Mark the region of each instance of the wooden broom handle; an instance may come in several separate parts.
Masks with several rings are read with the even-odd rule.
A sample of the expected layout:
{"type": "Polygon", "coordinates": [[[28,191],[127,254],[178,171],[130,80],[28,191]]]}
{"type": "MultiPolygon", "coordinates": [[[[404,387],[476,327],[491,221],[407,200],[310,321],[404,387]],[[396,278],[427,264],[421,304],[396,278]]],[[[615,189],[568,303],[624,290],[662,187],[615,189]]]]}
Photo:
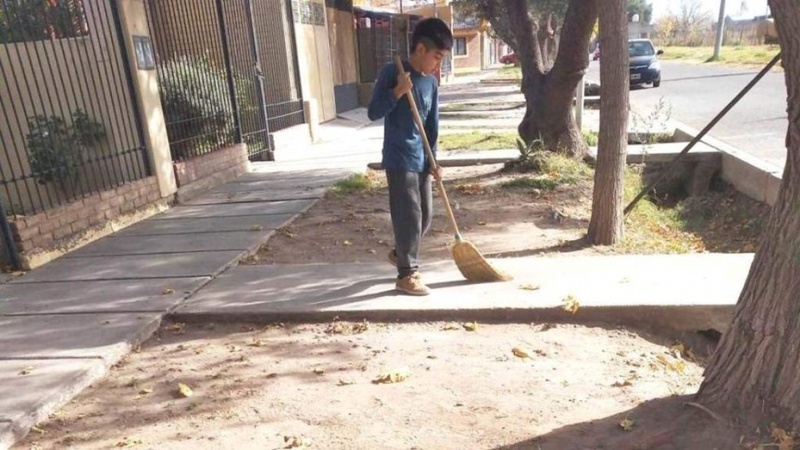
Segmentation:
{"type": "MultiPolygon", "coordinates": [[[[413,117],[422,139],[425,150],[433,170],[437,170],[439,167],[434,156],[422,121],[412,92],[408,92],[406,96],[408,100],[413,117]]],[[[455,217],[444,187],[443,180],[437,179],[439,191],[443,199],[447,211],[450,224],[455,234],[457,240],[461,241],[461,236],[456,222],[455,217]]],[[[395,62],[399,74],[405,74],[405,70],[402,61],[399,56],[395,55],[395,62]]]]}

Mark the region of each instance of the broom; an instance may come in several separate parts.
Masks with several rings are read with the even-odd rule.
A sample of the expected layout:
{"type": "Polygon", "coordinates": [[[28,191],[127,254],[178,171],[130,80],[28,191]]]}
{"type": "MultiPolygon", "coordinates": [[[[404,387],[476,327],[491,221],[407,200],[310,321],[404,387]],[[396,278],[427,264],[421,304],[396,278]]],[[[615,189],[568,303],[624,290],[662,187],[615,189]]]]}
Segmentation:
{"type": "MultiPolygon", "coordinates": [[[[455,243],[452,248],[453,258],[459,270],[467,280],[472,281],[486,282],[511,280],[511,276],[499,271],[489,264],[473,244],[463,239],[460,233],[442,181],[438,179],[438,189],[444,202],[447,212],[450,224],[455,234],[455,243]]],[[[433,170],[437,170],[438,166],[429,143],[415,100],[411,92],[406,95],[416,125],[420,133],[425,150],[433,170]]],[[[400,57],[395,55],[395,63],[400,74],[406,74],[400,57]]]]}

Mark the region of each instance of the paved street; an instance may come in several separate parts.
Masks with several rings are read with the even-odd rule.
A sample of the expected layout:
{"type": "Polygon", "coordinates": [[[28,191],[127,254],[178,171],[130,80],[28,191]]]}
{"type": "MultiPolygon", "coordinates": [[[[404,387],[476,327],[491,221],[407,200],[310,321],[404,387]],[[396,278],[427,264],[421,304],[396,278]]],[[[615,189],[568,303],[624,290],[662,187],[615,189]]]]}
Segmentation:
{"type": "MultiPolygon", "coordinates": [[[[631,93],[632,108],[645,115],[653,109],[663,95],[672,108],[672,118],[698,129],[702,128],[758,73],[758,69],[735,68],[727,66],[704,64],[690,64],[671,61],[662,61],[662,86],[656,89],[650,87],[634,88],[631,93]]],[[[784,142],[787,125],[786,100],[786,90],[783,72],[770,72],[711,132],[712,136],[780,167],[784,165],[786,152],[784,142]]],[[[591,61],[588,79],[599,80],[599,62],[591,61]]]]}

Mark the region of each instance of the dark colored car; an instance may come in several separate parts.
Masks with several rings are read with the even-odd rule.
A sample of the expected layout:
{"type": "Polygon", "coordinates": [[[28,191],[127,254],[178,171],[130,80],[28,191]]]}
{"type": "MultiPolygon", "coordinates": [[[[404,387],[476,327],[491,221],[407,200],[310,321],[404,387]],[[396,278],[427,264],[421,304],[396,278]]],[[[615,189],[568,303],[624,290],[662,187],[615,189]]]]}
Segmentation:
{"type": "Polygon", "coordinates": [[[516,54],[515,53],[511,53],[500,57],[500,62],[503,64],[517,64],[518,60],[518,58],[516,54]]]}
{"type": "Polygon", "coordinates": [[[658,56],[663,54],[663,50],[656,51],[651,41],[647,39],[634,39],[628,41],[629,56],[630,80],[631,86],[645,84],[652,84],[653,87],[659,87],[661,82],[661,68],[658,56]]]}

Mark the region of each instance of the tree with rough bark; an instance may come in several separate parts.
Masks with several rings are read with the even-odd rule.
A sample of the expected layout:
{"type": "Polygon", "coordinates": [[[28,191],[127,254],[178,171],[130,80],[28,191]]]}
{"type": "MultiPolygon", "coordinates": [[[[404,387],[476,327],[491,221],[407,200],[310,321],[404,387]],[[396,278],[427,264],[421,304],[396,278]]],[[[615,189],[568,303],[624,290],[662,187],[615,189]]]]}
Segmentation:
{"type": "Polygon", "coordinates": [[[589,64],[588,47],[594,24],[597,19],[597,0],[461,0],[455,5],[466,5],[474,9],[481,18],[490,21],[495,34],[512,47],[519,57],[522,74],[521,88],[526,100],[526,113],[518,128],[520,136],[527,144],[539,139],[545,149],[582,157],[587,153],[588,148],[576,124],[573,111],[573,102],[575,91],[589,64]]]}
{"type": "Polygon", "coordinates": [[[603,53],[603,62],[600,66],[601,103],[600,110],[600,122],[597,159],[595,173],[592,212],[587,236],[590,243],[594,245],[614,245],[623,238],[623,218],[624,170],[626,162],[628,114],[629,110],[629,61],[627,27],[627,6],[625,0],[604,0],[603,7],[599,9],[600,43],[603,53]]]}
{"type": "Polygon", "coordinates": [[[800,3],[796,0],[768,0],[775,22],[781,49],[788,102],[787,157],[780,190],[756,253],[746,282],[735,309],[732,324],[723,334],[716,352],[705,373],[705,379],[698,393],[698,400],[709,406],[740,414],[751,419],[763,418],[800,431],[800,296],[800,3]]]}

